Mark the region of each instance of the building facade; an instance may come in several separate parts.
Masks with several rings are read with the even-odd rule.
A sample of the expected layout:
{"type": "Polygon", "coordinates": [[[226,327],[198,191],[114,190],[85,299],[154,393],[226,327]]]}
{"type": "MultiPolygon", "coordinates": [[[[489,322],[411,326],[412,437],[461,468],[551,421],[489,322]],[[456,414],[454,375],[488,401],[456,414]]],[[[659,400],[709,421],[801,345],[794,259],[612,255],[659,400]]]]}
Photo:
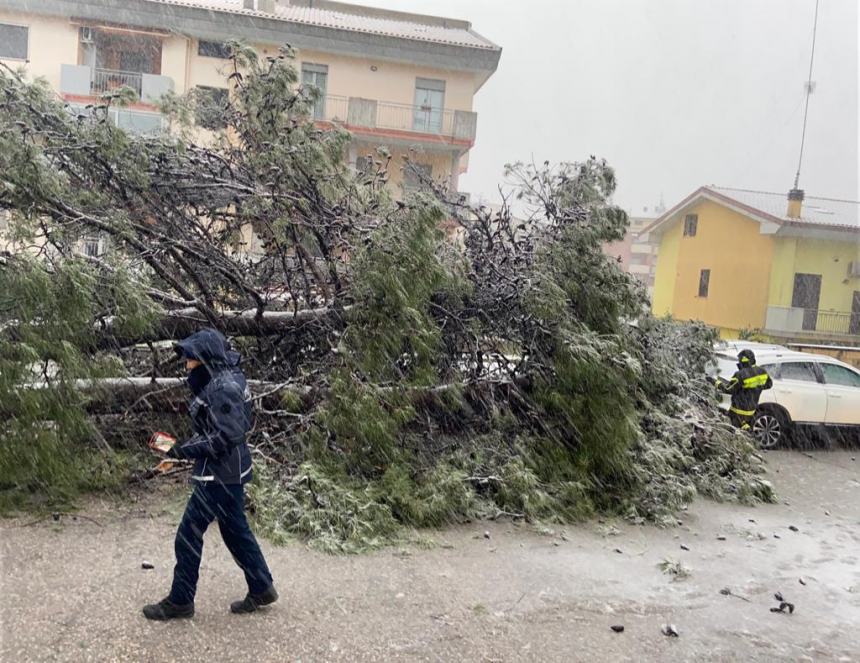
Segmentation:
{"type": "MultiPolygon", "coordinates": [[[[347,160],[356,168],[364,167],[367,156],[383,146],[393,156],[389,181],[396,195],[416,183],[401,173],[402,156],[409,153],[422,171],[456,190],[476,137],[477,116],[473,109],[473,97],[498,66],[501,49],[471,29],[469,22],[320,0],[7,0],[0,4],[0,60],[10,66],[24,66],[31,77],[43,77],[69,104],[81,106],[96,102],[100,95],[126,85],[138,94],[139,102],[113,112],[117,125],[136,132],[159,131],[164,124],[156,103],[166,92],[203,94],[216,101],[227,94],[227,40],[240,40],[253,46],[261,56],[276,55],[281,45],[290,44],[297,52],[296,64],[302,85],[318,87],[320,96],[312,111],[317,123],[342,125],[355,136],[347,160]]],[[[217,128],[218,116],[196,118],[204,127],[217,128]]]]}
{"type": "Polygon", "coordinates": [[[860,203],[811,197],[793,189],[788,198],[782,194],[703,186],[646,228],[659,243],[652,307],[656,315],[670,315],[677,319],[697,319],[719,328],[723,337],[734,338],[745,332],[756,332],[780,342],[794,341],[856,343],[860,338],[860,203]]]}
{"type": "Polygon", "coordinates": [[[655,278],[658,243],[652,240],[651,235],[647,229],[656,219],[652,217],[634,217],[629,218],[630,223],[627,233],[621,241],[609,243],[603,248],[606,254],[617,259],[625,271],[631,274],[644,285],[649,295],[653,294],[655,278]]]}

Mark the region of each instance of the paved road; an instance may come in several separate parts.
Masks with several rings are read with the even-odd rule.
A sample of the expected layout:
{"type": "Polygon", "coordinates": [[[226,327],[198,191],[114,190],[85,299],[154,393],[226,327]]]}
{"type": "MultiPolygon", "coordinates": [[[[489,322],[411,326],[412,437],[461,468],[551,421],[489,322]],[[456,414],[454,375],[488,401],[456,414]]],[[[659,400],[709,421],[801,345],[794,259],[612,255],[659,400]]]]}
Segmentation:
{"type": "Polygon", "coordinates": [[[356,557],[326,557],[297,544],[281,548],[263,545],[283,599],[270,610],[246,617],[228,614],[229,601],[243,594],[242,578],[213,529],[208,533],[195,620],[165,624],[148,623],[140,614],[141,604],[165,595],[172,564],[172,536],[177,520],[176,510],[162,510],[171,497],[161,491],[128,508],[92,503],[79,519],[26,525],[27,521],[0,521],[2,544],[2,624],[0,650],[2,661],[555,661],[860,661],[860,465],[846,452],[816,454],[814,459],[793,452],[768,454],[771,477],[785,503],[749,508],[699,501],[682,516],[683,525],[667,530],[616,523],[590,523],[548,536],[509,523],[477,524],[431,533],[436,547],[408,546],[356,557]],[[657,567],[667,557],[689,568],[689,577],[674,581],[657,567]],[[771,614],[777,589],[798,607],[793,615],[771,614]],[[669,621],[677,626],[679,638],[663,637],[660,626],[669,621]],[[750,601],[718,593],[725,585],[750,601]],[[153,561],[155,570],[141,570],[142,559],[153,561]],[[610,631],[611,624],[624,624],[624,634],[610,631]]]}

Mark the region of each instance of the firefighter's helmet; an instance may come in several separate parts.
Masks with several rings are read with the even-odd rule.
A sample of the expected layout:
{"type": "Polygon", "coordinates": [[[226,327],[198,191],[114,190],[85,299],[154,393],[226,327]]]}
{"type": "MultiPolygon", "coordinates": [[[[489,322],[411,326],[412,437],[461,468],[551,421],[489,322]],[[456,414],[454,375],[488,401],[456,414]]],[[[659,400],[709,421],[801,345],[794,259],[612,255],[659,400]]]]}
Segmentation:
{"type": "Polygon", "coordinates": [[[755,355],[753,351],[749,349],[743,349],[738,355],[738,359],[739,363],[745,366],[752,366],[756,364],[756,359],[755,355]]]}

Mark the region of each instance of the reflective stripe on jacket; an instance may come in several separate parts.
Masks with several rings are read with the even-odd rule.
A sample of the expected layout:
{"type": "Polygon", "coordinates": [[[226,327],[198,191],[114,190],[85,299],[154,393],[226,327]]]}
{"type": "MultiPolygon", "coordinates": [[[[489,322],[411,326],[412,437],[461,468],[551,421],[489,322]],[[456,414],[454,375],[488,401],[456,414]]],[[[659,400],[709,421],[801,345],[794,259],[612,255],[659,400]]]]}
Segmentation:
{"type": "Polygon", "coordinates": [[[742,416],[753,416],[756,411],[762,391],[772,387],[772,380],[763,368],[756,366],[747,366],[737,371],[730,380],[726,381],[718,379],[715,384],[719,390],[731,395],[731,411],[742,416]]]}

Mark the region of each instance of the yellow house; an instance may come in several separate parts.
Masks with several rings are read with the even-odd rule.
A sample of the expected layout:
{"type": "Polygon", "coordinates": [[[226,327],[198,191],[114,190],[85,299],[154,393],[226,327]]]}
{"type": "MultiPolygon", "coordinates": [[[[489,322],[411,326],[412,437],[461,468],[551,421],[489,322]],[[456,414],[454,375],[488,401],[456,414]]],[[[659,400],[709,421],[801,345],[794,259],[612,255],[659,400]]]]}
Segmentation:
{"type": "Polygon", "coordinates": [[[647,229],[659,244],[652,307],[654,314],[702,321],[719,328],[723,337],[733,338],[745,330],[757,330],[774,339],[816,341],[860,341],[860,223],[858,202],[804,196],[803,191],[793,189],[788,195],[709,186],[701,187],[659,218],[647,229]]]}
{"type": "MultiPolygon", "coordinates": [[[[355,168],[363,168],[366,156],[383,146],[393,155],[390,180],[396,194],[413,183],[401,180],[401,156],[408,153],[435,179],[448,181],[453,190],[458,190],[458,178],[468,167],[468,154],[476,138],[477,120],[472,99],[498,66],[501,49],[474,31],[467,21],[378,9],[327,0],[4,0],[0,5],[0,61],[13,67],[24,66],[32,77],[43,77],[71,106],[86,106],[104,92],[127,84],[137,92],[141,103],[113,111],[116,124],[133,131],[154,131],[164,124],[155,102],[169,90],[182,94],[196,89],[216,101],[226,93],[227,40],[242,40],[254,46],[262,57],[275,54],[287,42],[296,49],[302,84],[319,88],[321,96],[313,112],[319,124],[341,124],[355,136],[348,159],[355,168]]],[[[197,120],[204,125],[218,121],[217,115],[197,120]]]]}

